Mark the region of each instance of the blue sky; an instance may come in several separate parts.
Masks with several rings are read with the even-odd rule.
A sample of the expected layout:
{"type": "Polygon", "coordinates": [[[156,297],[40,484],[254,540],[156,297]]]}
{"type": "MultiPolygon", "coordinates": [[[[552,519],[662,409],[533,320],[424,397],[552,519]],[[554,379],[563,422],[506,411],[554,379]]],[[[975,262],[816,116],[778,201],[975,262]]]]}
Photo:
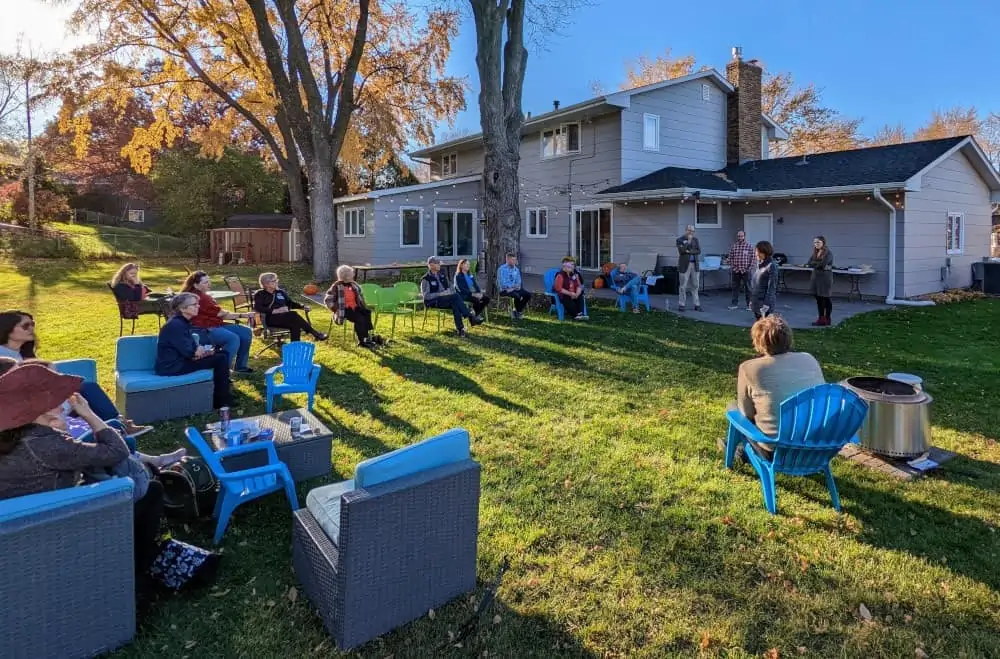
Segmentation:
{"type": "MultiPolygon", "coordinates": [[[[613,90],[624,77],[624,62],[643,54],[654,57],[669,47],[675,55],[693,54],[699,62],[723,71],[734,45],[742,46],[745,59],[759,58],[770,71],[790,71],[798,83],[813,82],[823,90],[823,103],[851,117],[863,117],[862,131],[869,135],[883,125],[901,122],[910,132],[924,123],[934,109],[974,105],[982,112],[1000,111],[1000,89],[993,63],[999,50],[996,29],[1000,8],[994,0],[910,0],[840,0],[835,3],[783,0],[756,3],[719,0],[712,2],[669,2],[663,0],[594,0],[592,6],[579,10],[560,32],[547,40],[547,51],[530,51],[524,91],[523,110],[537,114],[551,109],[554,98],[566,105],[592,97],[590,82],[597,79],[613,90]]],[[[454,45],[449,67],[452,74],[467,77],[473,89],[467,96],[469,109],[458,117],[455,128],[479,131],[474,27],[469,17],[454,45]]]]}

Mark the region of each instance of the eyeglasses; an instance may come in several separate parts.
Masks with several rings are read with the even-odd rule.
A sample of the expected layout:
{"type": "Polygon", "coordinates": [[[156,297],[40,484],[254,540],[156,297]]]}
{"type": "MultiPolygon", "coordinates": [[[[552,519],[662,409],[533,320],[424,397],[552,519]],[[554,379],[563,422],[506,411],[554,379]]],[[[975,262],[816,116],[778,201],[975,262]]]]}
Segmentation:
{"type": "Polygon", "coordinates": [[[18,327],[23,330],[26,330],[34,328],[36,324],[34,321],[28,320],[30,321],[25,321],[19,324],[18,327]]]}

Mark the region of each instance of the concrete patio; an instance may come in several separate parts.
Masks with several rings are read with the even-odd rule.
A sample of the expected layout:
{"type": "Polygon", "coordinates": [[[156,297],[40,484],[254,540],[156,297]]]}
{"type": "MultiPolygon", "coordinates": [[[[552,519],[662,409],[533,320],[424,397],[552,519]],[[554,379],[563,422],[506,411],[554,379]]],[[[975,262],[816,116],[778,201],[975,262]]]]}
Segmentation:
{"type": "MultiPolygon", "coordinates": [[[[754,321],[753,314],[745,308],[741,297],[739,310],[729,310],[731,299],[729,291],[724,289],[703,291],[700,295],[702,311],[697,313],[689,296],[686,311],[682,313],[677,312],[678,295],[649,295],[652,311],[668,312],[699,321],[727,325],[750,327],[754,321]]],[[[794,329],[825,329],[811,326],[818,316],[814,297],[793,293],[778,294],[776,313],[781,314],[794,329]]],[[[833,298],[832,326],[836,326],[846,319],[866,312],[891,309],[892,307],[884,303],[833,298]]],[[[588,289],[588,297],[612,301],[618,297],[613,291],[606,289],[588,289]]],[[[534,275],[525,275],[525,285],[529,290],[538,291],[544,290],[542,278],[534,275]]]]}

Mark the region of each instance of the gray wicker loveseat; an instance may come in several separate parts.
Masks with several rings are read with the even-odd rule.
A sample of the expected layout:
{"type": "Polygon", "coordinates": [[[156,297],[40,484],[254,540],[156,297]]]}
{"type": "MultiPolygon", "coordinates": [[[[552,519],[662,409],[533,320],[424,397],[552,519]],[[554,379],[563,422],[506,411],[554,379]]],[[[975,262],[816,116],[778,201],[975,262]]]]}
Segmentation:
{"type": "Polygon", "coordinates": [[[468,432],[457,429],[358,464],[354,479],[318,488],[308,493],[306,507],[294,513],[293,546],[293,567],[308,599],[314,604],[339,650],[349,650],[416,619],[475,587],[481,466],[470,458],[468,432]]]}
{"type": "Polygon", "coordinates": [[[139,424],[212,412],[213,392],[212,370],[203,370],[177,376],[157,376],[154,369],[157,351],[158,336],[129,336],[118,338],[116,346],[116,404],[121,414],[139,424]]]}
{"type": "Polygon", "coordinates": [[[76,659],[105,653],[132,641],[136,626],[133,525],[132,480],[125,478],[0,501],[0,556],[4,565],[0,572],[0,656],[4,659],[76,659]]]}

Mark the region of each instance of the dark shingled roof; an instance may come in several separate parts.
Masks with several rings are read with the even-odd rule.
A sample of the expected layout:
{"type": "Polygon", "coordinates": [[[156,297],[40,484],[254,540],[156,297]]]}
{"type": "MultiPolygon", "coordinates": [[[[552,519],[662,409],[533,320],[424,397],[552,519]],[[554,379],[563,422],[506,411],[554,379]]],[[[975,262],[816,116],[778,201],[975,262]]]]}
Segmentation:
{"type": "Polygon", "coordinates": [[[292,225],[293,215],[289,214],[235,214],[226,219],[226,228],[239,229],[275,229],[290,230],[292,225]]]}
{"type": "Polygon", "coordinates": [[[683,187],[736,192],[738,188],[756,191],[772,191],[904,182],[967,137],[962,136],[950,138],[809,155],[753,161],[738,165],[731,165],[722,170],[712,171],[668,167],[621,185],[602,190],[600,194],[639,192],[683,187]]]}

